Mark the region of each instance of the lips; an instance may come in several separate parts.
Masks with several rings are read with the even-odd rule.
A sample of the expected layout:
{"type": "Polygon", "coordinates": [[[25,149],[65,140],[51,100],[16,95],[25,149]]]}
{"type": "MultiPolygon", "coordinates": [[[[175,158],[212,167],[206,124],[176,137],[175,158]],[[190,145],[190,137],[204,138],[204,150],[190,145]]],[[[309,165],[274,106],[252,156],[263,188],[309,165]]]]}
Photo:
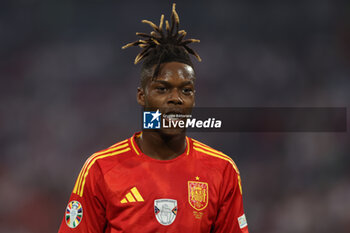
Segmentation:
{"type": "Polygon", "coordinates": [[[184,110],[182,109],[167,109],[164,114],[166,116],[168,116],[174,119],[174,118],[179,119],[184,118],[182,117],[186,114],[184,110]]]}
{"type": "Polygon", "coordinates": [[[185,115],[184,114],[180,112],[167,112],[165,115],[169,116],[178,117],[185,115]]]}
{"type": "Polygon", "coordinates": [[[185,109],[176,108],[173,108],[169,109],[164,109],[165,114],[169,115],[172,114],[179,114],[184,115],[185,113],[185,109]]]}
{"type": "Polygon", "coordinates": [[[181,115],[177,114],[170,113],[162,116],[166,119],[164,120],[170,121],[168,120],[177,121],[184,119],[183,117],[178,117],[181,115]]]}
{"type": "Polygon", "coordinates": [[[185,126],[184,125],[189,117],[191,117],[190,112],[188,108],[170,108],[172,109],[166,108],[168,109],[163,109],[163,113],[164,112],[162,116],[163,117],[164,123],[163,127],[170,129],[179,129],[183,130],[185,126]]]}

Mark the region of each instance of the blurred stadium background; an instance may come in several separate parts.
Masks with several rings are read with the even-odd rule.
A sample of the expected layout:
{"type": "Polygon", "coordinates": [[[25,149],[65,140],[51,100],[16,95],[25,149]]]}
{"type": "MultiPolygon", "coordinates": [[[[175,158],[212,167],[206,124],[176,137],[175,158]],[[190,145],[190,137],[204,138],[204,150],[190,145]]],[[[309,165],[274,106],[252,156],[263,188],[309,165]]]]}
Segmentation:
{"type": "MultiPolygon", "coordinates": [[[[171,1],[62,1],[18,0],[1,2],[0,11],[0,128],[0,233],[38,233],[57,232],[73,185],[84,160],[92,153],[127,137],[140,129],[140,110],[135,99],[140,67],[132,65],[138,49],[120,50],[121,46],[136,39],[135,32],[149,31],[149,27],[140,23],[143,18],[158,22],[161,12],[170,17],[171,1]]],[[[248,107],[350,107],[350,2],[325,0],[285,1],[218,1],[176,1],[182,27],[188,32],[188,37],[201,39],[201,43],[194,46],[204,60],[201,64],[194,61],[197,70],[197,106],[248,107]]],[[[190,135],[232,156],[241,170],[246,214],[251,232],[262,233],[346,233],[350,232],[350,133],[202,133],[190,135]]]]}

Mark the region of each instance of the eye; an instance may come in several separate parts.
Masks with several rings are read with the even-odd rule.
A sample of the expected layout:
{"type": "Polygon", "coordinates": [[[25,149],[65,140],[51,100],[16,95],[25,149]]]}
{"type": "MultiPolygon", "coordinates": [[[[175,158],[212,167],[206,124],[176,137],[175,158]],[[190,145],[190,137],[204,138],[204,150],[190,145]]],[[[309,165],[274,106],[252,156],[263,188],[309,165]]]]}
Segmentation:
{"type": "Polygon", "coordinates": [[[167,88],[163,86],[157,86],[156,89],[159,93],[163,93],[167,91],[167,88]]]}
{"type": "Polygon", "coordinates": [[[191,88],[183,88],[182,92],[186,95],[189,95],[193,93],[193,89],[191,88]]]}

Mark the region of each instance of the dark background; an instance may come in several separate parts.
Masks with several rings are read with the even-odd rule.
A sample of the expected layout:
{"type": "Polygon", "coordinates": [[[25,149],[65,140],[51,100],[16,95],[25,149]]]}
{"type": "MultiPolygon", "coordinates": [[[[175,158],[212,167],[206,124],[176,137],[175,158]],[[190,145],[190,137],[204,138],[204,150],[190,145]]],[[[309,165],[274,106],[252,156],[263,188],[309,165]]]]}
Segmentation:
{"type": "MultiPolygon", "coordinates": [[[[140,129],[140,110],[135,99],[140,67],[132,64],[138,51],[135,47],[121,51],[121,46],[136,39],[135,31],[150,32],[150,26],[139,23],[144,18],[158,23],[162,12],[168,19],[171,11],[171,1],[89,1],[19,0],[2,2],[0,9],[0,159],[0,233],[44,233],[57,231],[79,170],[89,155],[131,135],[140,129]]],[[[194,61],[197,73],[197,107],[349,107],[350,92],[350,2],[325,0],[285,1],[218,1],[177,1],[177,10],[180,16],[181,28],[188,32],[188,38],[198,38],[202,42],[193,46],[204,60],[200,63],[194,61]]],[[[194,133],[189,135],[230,155],[238,165],[242,176],[245,210],[251,232],[270,233],[350,232],[350,158],[349,133],[194,133]]]]}

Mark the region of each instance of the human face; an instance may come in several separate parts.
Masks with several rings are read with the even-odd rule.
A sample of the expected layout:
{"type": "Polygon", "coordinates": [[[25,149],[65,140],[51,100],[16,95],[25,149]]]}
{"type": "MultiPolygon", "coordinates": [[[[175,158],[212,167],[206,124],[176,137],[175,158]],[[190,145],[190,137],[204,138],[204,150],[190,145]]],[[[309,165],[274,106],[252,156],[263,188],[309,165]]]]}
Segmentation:
{"type": "Polygon", "coordinates": [[[177,62],[171,62],[161,64],[159,74],[156,79],[148,81],[144,88],[138,88],[137,100],[140,105],[147,109],[159,109],[162,113],[169,114],[190,114],[191,110],[195,104],[195,91],[194,87],[195,77],[194,71],[192,67],[186,64],[177,62]]]}

